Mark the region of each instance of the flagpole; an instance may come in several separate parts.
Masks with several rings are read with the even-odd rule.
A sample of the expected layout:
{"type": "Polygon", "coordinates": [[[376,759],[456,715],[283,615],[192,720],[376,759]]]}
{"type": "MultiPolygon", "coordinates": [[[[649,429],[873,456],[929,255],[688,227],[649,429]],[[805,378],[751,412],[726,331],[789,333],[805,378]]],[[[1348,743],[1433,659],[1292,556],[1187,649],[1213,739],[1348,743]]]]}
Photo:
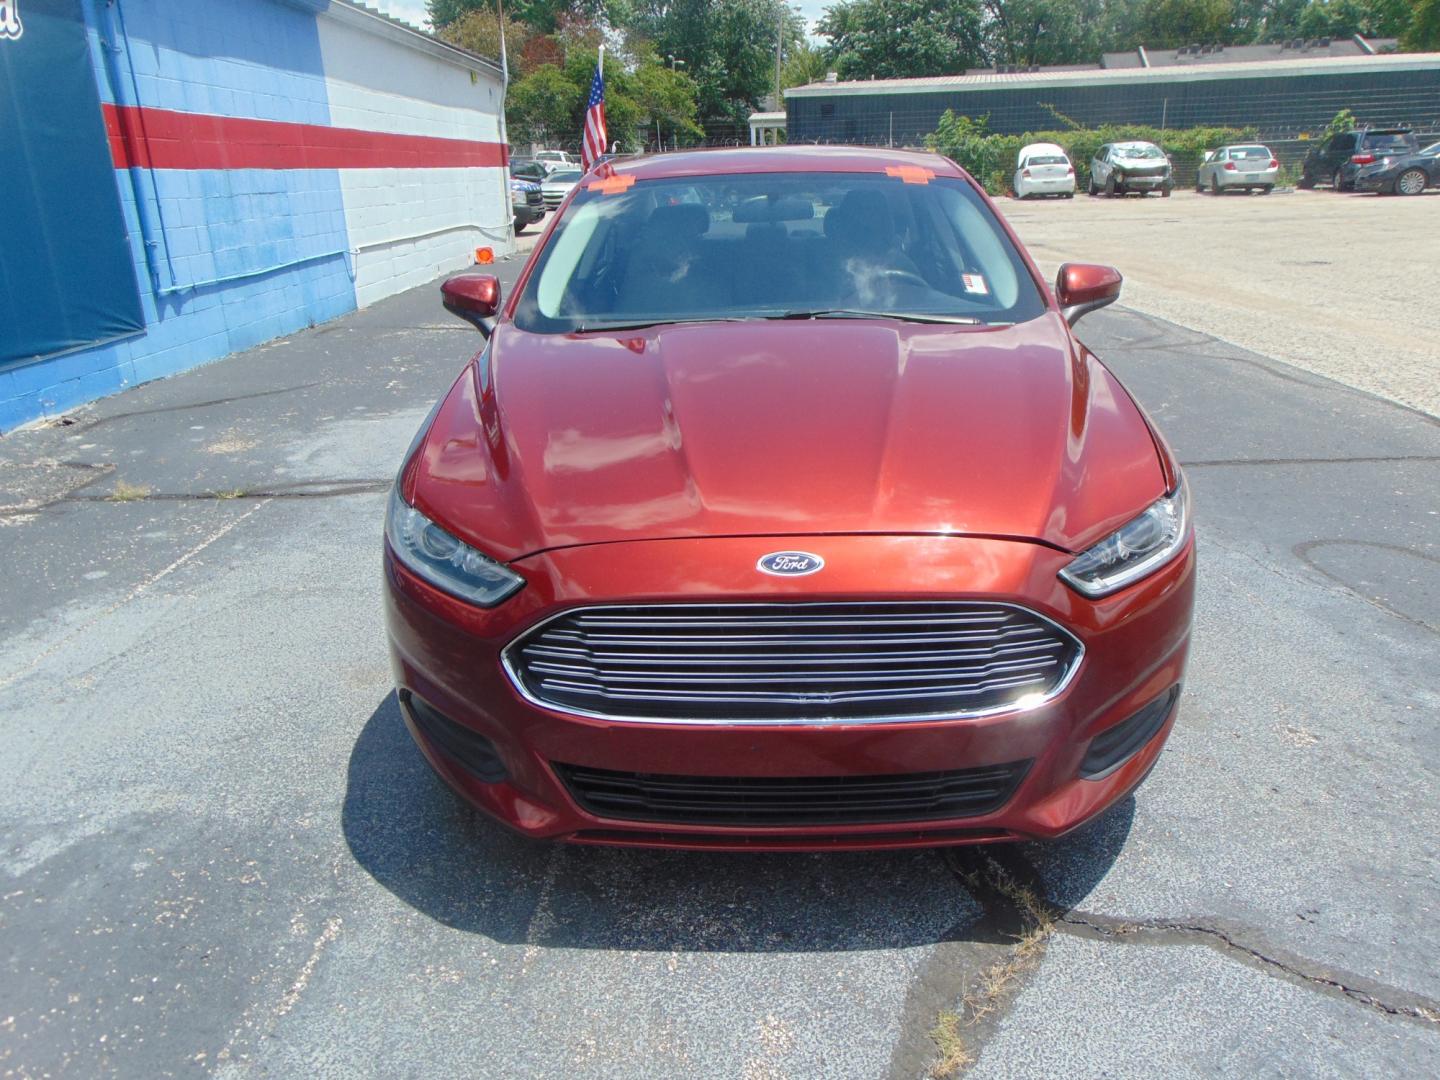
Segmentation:
{"type": "MultiPolygon", "coordinates": [[[[603,81],[603,71],[604,43],[602,39],[599,45],[597,64],[597,69],[603,81]]],[[[599,148],[600,155],[608,152],[608,145],[604,145],[599,148]]],[[[608,144],[608,126],[607,124],[606,140],[608,144]]]]}
{"type": "Polygon", "coordinates": [[[503,0],[497,0],[497,12],[500,43],[500,54],[502,81],[502,89],[498,120],[499,139],[502,145],[506,147],[506,164],[502,174],[502,195],[506,212],[506,230],[509,249],[513,253],[517,244],[514,228],[514,216],[510,190],[510,171],[508,161],[508,133],[505,114],[508,97],[509,72],[505,34],[503,0]]]}

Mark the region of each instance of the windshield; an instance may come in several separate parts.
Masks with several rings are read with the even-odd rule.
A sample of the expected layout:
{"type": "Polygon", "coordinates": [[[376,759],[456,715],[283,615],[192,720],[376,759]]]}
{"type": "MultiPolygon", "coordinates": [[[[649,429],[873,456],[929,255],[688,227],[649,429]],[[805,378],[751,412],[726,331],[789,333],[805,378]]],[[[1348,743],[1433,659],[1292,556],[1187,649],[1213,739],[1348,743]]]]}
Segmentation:
{"type": "Polygon", "coordinates": [[[548,181],[556,183],[572,183],[578,181],[583,174],[578,170],[559,170],[549,175],[548,181]]]}
{"type": "Polygon", "coordinates": [[[544,180],[547,175],[544,167],[536,163],[511,164],[511,176],[529,180],[544,180]]]}
{"type": "Polygon", "coordinates": [[[974,188],[960,180],[929,177],[921,170],[919,183],[880,174],[823,173],[731,174],[626,183],[628,175],[582,185],[543,250],[516,307],[514,324],[528,331],[556,333],[670,322],[724,319],[883,316],[932,321],[1011,323],[1035,318],[1045,305],[1020,256],[974,188]]]}
{"type": "Polygon", "coordinates": [[[1271,157],[1269,149],[1262,146],[1250,146],[1246,147],[1234,147],[1230,149],[1230,159],[1237,160],[1264,159],[1268,161],[1271,157]]]}
{"type": "Polygon", "coordinates": [[[1164,155],[1160,149],[1153,145],[1143,145],[1141,146],[1117,146],[1115,150],[1116,156],[1122,159],[1142,160],[1153,159],[1162,159],[1164,155]]]}

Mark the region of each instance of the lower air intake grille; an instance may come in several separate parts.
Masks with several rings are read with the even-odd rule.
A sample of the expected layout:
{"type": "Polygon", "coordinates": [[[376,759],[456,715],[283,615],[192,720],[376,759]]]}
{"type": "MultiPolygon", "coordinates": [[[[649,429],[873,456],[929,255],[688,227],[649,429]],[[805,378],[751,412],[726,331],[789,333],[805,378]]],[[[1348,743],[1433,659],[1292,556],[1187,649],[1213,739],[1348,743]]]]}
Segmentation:
{"type": "Polygon", "coordinates": [[[597,817],[620,820],[723,826],[795,826],[908,822],[977,816],[998,810],[1011,796],[1030,765],[1029,761],[955,771],[881,776],[807,777],[706,777],[620,772],[555,763],[555,769],[581,807],[597,817]]]}
{"type": "Polygon", "coordinates": [[[727,722],[903,719],[925,716],[966,716],[1007,709],[1023,699],[1040,700],[1059,691],[1080,658],[1079,642],[1051,622],[1027,610],[1006,605],[965,602],[746,604],[614,606],[573,609],[532,629],[506,648],[505,663],[518,688],[532,701],[559,710],[614,719],[727,722]]]}

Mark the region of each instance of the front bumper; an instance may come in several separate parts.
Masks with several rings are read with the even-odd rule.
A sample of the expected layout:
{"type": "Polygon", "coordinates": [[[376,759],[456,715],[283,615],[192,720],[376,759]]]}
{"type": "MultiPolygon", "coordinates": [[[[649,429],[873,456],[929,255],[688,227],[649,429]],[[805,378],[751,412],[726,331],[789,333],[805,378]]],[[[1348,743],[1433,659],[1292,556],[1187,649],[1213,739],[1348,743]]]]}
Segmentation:
{"type": "Polygon", "coordinates": [[[559,550],[515,562],[528,587],[498,609],[485,611],[454,600],[414,578],[386,552],[387,616],[394,672],[408,726],[434,770],[464,798],[525,835],[576,842],[721,849],[819,849],[924,846],[1060,836],[1132,791],[1152,767],[1174,721],[1173,708],[1153,737],[1098,780],[1079,777],[1089,742],[1181,683],[1188,649],[1194,584],[1193,545],[1160,572],[1114,596],[1093,603],[1070,591],[1055,576],[1070,556],[1033,543],[950,537],[828,537],[808,541],[825,549],[826,569],[818,576],[785,580],[755,573],[757,554],[798,544],[794,538],[686,539],[600,545],[559,550]],[[524,701],[501,667],[500,652],[520,632],[568,606],[623,602],[973,599],[1016,603],[1061,624],[1084,644],[1085,657],[1063,692],[1042,706],[980,718],[784,725],[684,724],[609,720],[569,715],[524,701]],[[883,776],[965,769],[1021,761],[1031,762],[1014,794],[994,812],[956,819],[794,827],[723,827],[612,819],[585,812],[561,781],[552,763],[634,773],[726,777],[824,777],[883,776]],[[488,742],[503,764],[504,780],[484,779],[422,729],[409,703],[413,696],[488,742]],[[898,585],[894,567],[906,568],[898,585]]]}
{"type": "Polygon", "coordinates": [[[1160,190],[1170,186],[1171,178],[1167,175],[1126,175],[1123,179],[1117,176],[1116,181],[1117,187],[1127,191],[1149,191],[1160,190]]]}

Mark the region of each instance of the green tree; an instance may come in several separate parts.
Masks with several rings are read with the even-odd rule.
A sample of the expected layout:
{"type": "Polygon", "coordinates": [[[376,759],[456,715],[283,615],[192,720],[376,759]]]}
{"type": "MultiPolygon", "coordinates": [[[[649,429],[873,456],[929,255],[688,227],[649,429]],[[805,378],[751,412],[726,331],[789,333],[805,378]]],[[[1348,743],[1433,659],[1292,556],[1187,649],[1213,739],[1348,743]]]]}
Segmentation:
{"type": "Polygon", "coordinates": [[[828,52],[836,70],[842,79],[916,77],[958,73],[983,61],[985,50],[982,32],[982,14],[977,0],[843,0],[827,9],[816,30],[829,41],[828,52]]]}
{"type": "Polygon", "coordinates": [[[825,51],[802,39],[798,44],[791,47],[785,54],[782,69],[782,87],[787,88],[822,81],[829,68],[829,59],[825,51]]]}
{"type": "Polygon", "coordinates": [[[563,146],[574,145],[578,140],[579,128],[576,122],[582,91],[580,85],[570,79],[566,71],[547,63],[510,85],[506,103],[506,117],[508,133],[512,143],[523,144],[530,142],[563,146]]]}
{"type": "Polygon", "coordinates": [[[1416,0],[1412,10],[1412,17],[1409,25],[1402,35],[1401,44],[1404,49],[1411,51],[1440,51],[1440,0],[1416,0]]]}
{"type": "Polygon", "coordinates": [[[1173,48],[1194,43],[1205,44],[1237,44],[1250,39],[1237,20],[1236,0],[1123,0],[1107,8],[1109,48],[1130,49],[1143,45],[1154,48],[1173,48]]]}
{"type": "Polygon", "coordinates": [[[636,0],[630,16],[633,35],[651,42],[658,57],[682,61],[696,88],[699,118],[706,123],[720,121],[741,125],[763,96],[774,92],[776,36],[780,35],[787,50],[795,50],[803,39],[803,23],[777,0],[636,0]]]}
{"type": "MultiPolygon", "coordinates": [[[[441,39],[498,62],[500,55],[500,24],[495,10],[470,11],[440,29],[437,34],[441,39]]],[[[512,78],[523,76],[529,69],[526,63],[526,46],[531,38],[539,36],[527,25],[507,16],[505,23],[505,39],[508,62],[512,78]]]]}
{"type": "Polygon", "coordinates": [[[1044,65],[1094,62],[1102,50],[1101,27],[1104,0],[983,0],[985,53],[990,61],[997,64],[1044,65]]]}

